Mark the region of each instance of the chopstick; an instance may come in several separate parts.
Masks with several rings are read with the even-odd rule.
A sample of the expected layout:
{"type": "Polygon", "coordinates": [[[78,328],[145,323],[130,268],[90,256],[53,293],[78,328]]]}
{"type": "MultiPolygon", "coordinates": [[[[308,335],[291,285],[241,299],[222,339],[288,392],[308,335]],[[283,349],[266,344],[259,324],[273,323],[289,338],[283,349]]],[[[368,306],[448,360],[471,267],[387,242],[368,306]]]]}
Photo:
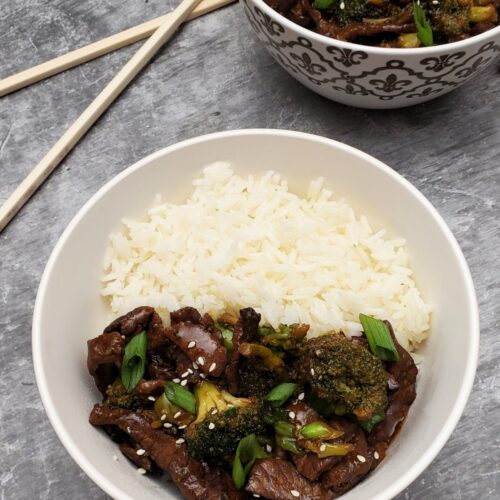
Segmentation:
{"type": "Polygon", "coordinates": [[[189,15],[193,9],[201,0],[183,0],[171,15],[141,47],[63,135],[46,155],[21,183],[12,194],[0,208],[0,233],[24,204],[80,139],[149,61],[189,15]]]}
{"type": "MultiPolygon", "coordinates": [[[[173,17],[173,11],[165,15],[143,23],[78,49],[72,51],[36,66],[0,80],[0,98],[10,93],[71,68],[148,37],[164,23],[173,17]]],[[[189,15],[188,21],[234,2],[236,0],[203,0],[189,15]]]]}

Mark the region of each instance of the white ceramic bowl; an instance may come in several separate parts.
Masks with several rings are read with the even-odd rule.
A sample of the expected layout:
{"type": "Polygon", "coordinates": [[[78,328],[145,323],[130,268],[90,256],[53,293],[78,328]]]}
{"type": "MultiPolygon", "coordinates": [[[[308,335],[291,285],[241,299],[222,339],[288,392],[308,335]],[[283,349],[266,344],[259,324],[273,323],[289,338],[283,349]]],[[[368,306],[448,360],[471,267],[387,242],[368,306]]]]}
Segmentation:
{"type": "Polygon", "coordinates": [[[137,474],[134,467],[119,452],[116,445],[101,431],[88,424],[89,411],[101,399],[86,368],[86,341],[100,333],[108,320],[108,310],[100,295],[99,277],[108,235],[124,216],[142,216],[158,190],[173,200],[182,200],[191,190],[190,182],[206,164],[219,160],[229,160],[239,172],[258,172],[274,169],[286,175],[293,190],[302,192],[307,180],[322,175],[338,195],[346,197],[354,206],[368,214],[375,227],[386,227],[391,232],[405,237],[418,282],[426,298],[434,307],[431,336],[421,351],[425,358],[418,381],[418,395],[405,424],[381,466],[363,482],[346,495],[345,499],[389,499],[402,490],[420,474],[442,448],[460,417],[473,382],[477,359],[479,336],[478,313],[474,290],[467,264],[452,234],[431,204],[406,180],[381,162],[353,148],[328,139],[296,132],[265,130],[244,130],[219,133],[189,140],[169,147],[151,155],[122,172],[95,194],[78,213],[62,235],[51,255],[42,278],[36,302],[33,321],[33,355],[37,382],[46,411],[57,434],[72,457],[101,488],[116,499],[143,500],[179,497],[173,486],[137,474]],[[121,457],[118,462],[111,459],[115,453],[121,457]]]}
{"type": "Polygon", "coordinates": [[[465,40],[448,44],[414,49],[394,49],[373,47],[339,41],[316,33],[292,22],[271,8],[262,0],[242,0],[242,4],[253,29],[277,62],[290,74],[307,87],[325,97],[344,104],[366,108],[397,108],[415,105],[445,94],[456,88],[493,62],[500,51],[500,26],[465,40]]]}

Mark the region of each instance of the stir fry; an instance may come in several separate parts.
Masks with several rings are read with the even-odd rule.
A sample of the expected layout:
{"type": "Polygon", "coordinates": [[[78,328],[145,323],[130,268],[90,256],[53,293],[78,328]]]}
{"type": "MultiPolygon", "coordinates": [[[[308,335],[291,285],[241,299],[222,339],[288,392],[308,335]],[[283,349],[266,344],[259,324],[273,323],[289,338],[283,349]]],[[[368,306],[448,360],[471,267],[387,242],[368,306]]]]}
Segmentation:
{"type": "Polygon", "coordinates": [[[361,314],[364,335],[350,339],[338,331],[315,338],[308,338],[308,324],[282,325],[277,328],[260,324],[260,315],[250,307],[215,318],[188,307],[171,313],[171,326],[165,328],[158,314],[151,307],[140,307],[112,322],[102,334],[88,342],[88,369],[103,397],[102,403],[95,405],[90,415],[90,423],[104,430],[142,475],[168,473],[186,499],[290,498],[332,499],[352,488],[380,463],[393,437],[404,420],[415,397],[416,368],[410,355],[398,344],[390,324],[361,314]]]}
{"type": "Polygon", "coordinates": [[[335,39],[367,45],[400,48],[412,48],[442,44],[461,40],[489,30],[498,25],[499,0],[420,0],[416,1],[404,0],[265,0],[271,7],[292,21],[304,27],[335,39]]]}

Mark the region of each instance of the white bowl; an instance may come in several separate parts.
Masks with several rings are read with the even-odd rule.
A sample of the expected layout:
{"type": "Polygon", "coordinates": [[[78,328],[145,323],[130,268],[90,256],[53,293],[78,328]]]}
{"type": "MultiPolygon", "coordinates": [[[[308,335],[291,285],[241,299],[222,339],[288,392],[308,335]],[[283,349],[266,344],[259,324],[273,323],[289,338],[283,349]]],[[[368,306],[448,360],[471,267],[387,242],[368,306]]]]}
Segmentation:
{"type": "Polygon", "coordinates": [[[441,45],[411,49],[381,48],[339,41],[304,28],[292,22],[271,8],[262,0],[241,0],[247,16],[257,35],[277,62],[290,74],[307,87],[321,95],[338,102],[356,107],[385,109],[405,107],[421,103],[445,94],[459,86],[494,62],[500,51],[500,26],[462,41],[441,45]]]}
{"type": "Polygon", "coordinates": [[[37,382],[46,411],[57,434],[72,457],[99,486],[114,498],[143,500],[180,497],[173,486],[137,474],[134,467],[119,452],[116,445],[101,431],[88,424],[89,411],[101,398],[86,370],[86,341],[100,333],[107,322],[109,311],[100,296],[99,276],[109,233],[118,227],[121,217],[142,215],[159,190],[173,200],[182,200],[191,190],[190,182],[206,164],[219,160],[229,160],[239,172],[258,172],[274,169],[286,175],[293,190],[301,193],[307,180],[322,175],[338,195],[345,197],[356,207],[369,215],[373,224],[405,237],[419,286],[434,309],[431,334],[421,353],[425,356],[418,382],[418,395],[405,424],[381,466],[363,482],[345,495],[345,499],[389,499],[410,484],[428,465],[445,443],[459,419],[472,386],[477,360],[479,337],[478,313],[474,289],[467,265],[457,243],[441,217],[423,195],[401,176],[377,160],[353,148],[328,139],[296,132],[265,130],[241,130],[214,134],[193,139],[168,147],[143,159],[114,178],[92,197],[70,223],[51,254],[40,284],[33,319],[33,355],[37,382]],[[114,453],[120,456],[119,462],[112,459],[114,453]]]}

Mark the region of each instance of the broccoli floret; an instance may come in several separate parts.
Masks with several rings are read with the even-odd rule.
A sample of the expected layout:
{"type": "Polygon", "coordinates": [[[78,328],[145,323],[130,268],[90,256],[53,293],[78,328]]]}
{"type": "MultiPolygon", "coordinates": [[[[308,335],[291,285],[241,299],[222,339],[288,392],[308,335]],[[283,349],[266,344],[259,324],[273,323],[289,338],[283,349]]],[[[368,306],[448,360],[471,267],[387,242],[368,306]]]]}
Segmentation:
{"type": "Polygon", "coordinates": [[[280,381],[273,372],[266,370],[259,369],[255,364],[244,359],[238,370],[239,388],[240,395],[251,396],[261,398],[268,394],[271,389],[277,385],[280,381]]]}
{"type": "Polygon", "coordinates": [[[470,31],[470,22],[469,17],[470,13],[471,3],[465,3],[458,0],[442,0],[436,5],[432,4],[430,0],[427,3],[427,11],[429,12],[431,24],[434,32],[439,34],[443,34],[447,36],[455,36],[465,34],[470,31]]]}
{"type": "Polygon", "coordinates": [[[380,5],[364,0],[347,0],[343,1],[334,1],[328,8],[328,12],[333,20],[342,26],[353,22],[361,22],[365,19],[377,19],[389,17],[394,14],[394,6],[389,2],[380,2],[380,5]]]}
{"type": "Polygon", "coordinates": [[[373,355],[365,348],[350,341],[342,334],[334,333],[308,340],[301,350],[296,365],[299,379],[304,383],[309,383],[313,394],[317,397],[335,402],[338,407],[343,407],[344,413],[352,413],[358,420],[369,420],[375,414],[383,413],[388,404],[387,393],[387,374],[381,360],[373,355]]]}
{"type": "Polygon", "coordinates": [[[280,324],[277,330],[270,326],[265,325],[259,328],[260,342],[264,345],[279,349],[288,350],[296,349],[302,345],[304,339],[309,329],[309,325],[303,324],[296,324],[288,325],[280,324]]]}
{"type": "Polygon", "coordinates": [[[264,432],[264,424],[262,418],[262,403],[254,398],[237,398],[222,390],[210,382],[205,381],[196,387],[195,393],[197,401],[197,414],[196,419],[188,428],[186,432],[186,442],[188,451],[194,458],[206,460],[211,459],[222,459],[234,453],[241,439],[250,434],[258,434],[264,432]]]}

